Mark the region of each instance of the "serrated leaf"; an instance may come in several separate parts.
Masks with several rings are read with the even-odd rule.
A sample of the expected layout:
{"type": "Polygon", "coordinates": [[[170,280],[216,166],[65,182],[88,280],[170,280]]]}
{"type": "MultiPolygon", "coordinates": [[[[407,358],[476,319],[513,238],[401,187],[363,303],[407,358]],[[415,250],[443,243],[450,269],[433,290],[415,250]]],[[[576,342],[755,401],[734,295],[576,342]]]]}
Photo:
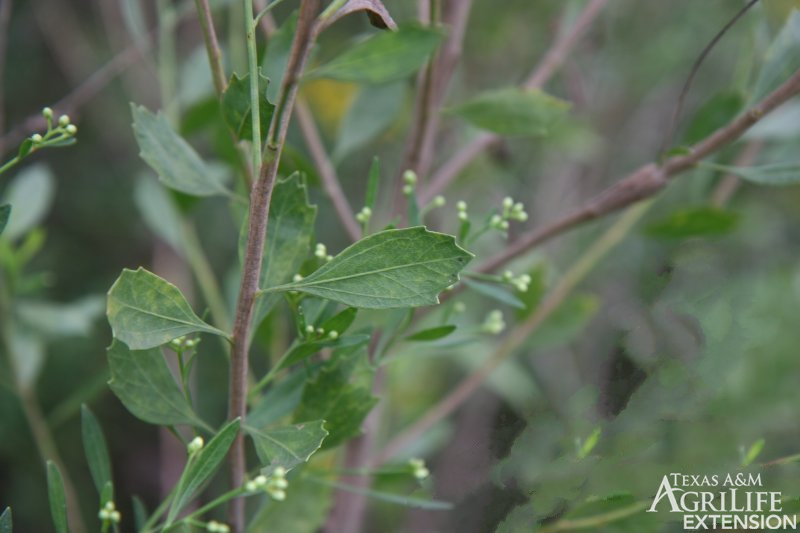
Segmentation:
{"type": "MultiPolygon", "coordinates": [[[[308,203],[307,187],[301,181],[299,173],[294,173],[288,179],[277,181],[273,192],[267,230],[267,239],[261,269],[260,284],[262,288],[277,286],[290,280],[298,271],[308,255],[314,233],[314,223],[317,212],[317,207],[308,203]]],[[[256,304],[254,324],[258,324],[269,312],[279,299],[279,294],[265,294],[256,304]]],[[[239,246],[240,258],[244,256],[247,234],[247,221],[245,221],[240,236],[239,246]]]]}
{"type": "Polygon", "coordinates": [[[0,516],[0,533],[13,533],[13,522],[12,511],[10,507],[6,507],[3,512],[0,516]]]}
{"type": "Polygon", "coordinates": [[[705,236],[715,236],[727,234],[735,228],[739,219],[736,213],[710,207],[699,207],[701,208],[680,209],[662,220],[649,224],[645,229],[645,233],[649,236],[668,239],[678,239],[705,236]]]}
{"type": "Polygon", "coordinates": [[[10,240],[14,240],[22,236],[40,223],[49,210],[54,196],[55,186],[55,180],[51,171],[46,165],[39,163],[30,166],[22,170],[16,175],[3,195],[3,202],[13,206],[13,210],[8,218],[3,235],[10,240]]]}
{"type": "Polygon", "coordinates": [[[261,430],[251,427],[245,428],[255,444],[256,451],[263,466],[267,467],[271,470],[277,467],[283,467],[288,471],[298,465],[307,461],[321,446],[328,434],[323,420],[316,420],[285,427],[273,428],[261,430]]]}
{"type": "MultiPolygon", "coordinates": [[[[241,78],[234,73],[221,100],[223,116],[226,122],[239,140],[252,140],[252,124],[249,73],[241,78]]],[[[266,97],[266,89],[269,84],[269,80],[260,74],[259,103],[259,120],[262,136],[266,134],[274,111],[274,105],[269,102],[266,97]]]]}
{"type": "Polygon", "coordinates": [[[7,204],[3,204],[5,205],[0,205],[0,235],[2,235],[4,231],[11,213],[11,206],[7,204]]]}
{"type": "Polygon", "coordinates": [[[759,185],[778,186],[785,186],[794,185],[800,182],[800,162],[782,162],[773,164],[745,167],[739,167],[709,163],[701,163],[701,166],[724,172],[733,174],[745,180],[759,185]]]}
{"type": "Polygon", "coordinates": [[[777,86],[788,78],[800,68],[800,11],[794,10],[788,17],[784,26],[769,48],[765,57],[761,64],[761,69],[751,96],[751,102],[758,101],[774,90],[777,86]]]}
{"type": "Polygon", "coordinates": [[[224,459],[239,430],[240,420],[237,418],[224,426],[204,447],[189,458],[176,488],[174,498],[168,514],[167,525],[172,524],[180,511],[193,499],[200,489],[215,473],[224,459]]]}
{"type": "Polygon", "coordinates": [[[183,222],[179,211],[166,189],[151,176],[139,175],[134,187],[134,201],[145,223],[150,230],[182,256],[185,256],[185,251],[183,235],[181,229],[183,222]]]}
{"type": "Polygon", "coordinates": [[[443,338],[449,335],[458,328],[454,325],[446,325],[442,326],[426,329],[413,334],[405,338],[406,341],[431,341],[443,338]]]}
{"type": "Polygon", "coordinates": [[[465,279],[464,281],[465,285],[479,293],[489,297],[497,301],[515,308],[518,309],[525,309],[525,303],[512,293],[502,287],[488,283],[484,283],[470,279],[465,279]]]}
{"type": "Polygon", "coordinates": [[[125,343],[132,349],[136,350],[152,348],[164,344],[177,337],[196,332],[204,332],[227,337],[225,333],[207,324],[195,314],[177,287],[141,267],[135,271],[125,269],[109,290],[107,305],[107,315],[114,337],[125,343]]]}
{"type": "Polygon", "coordinates": [[[115,340],[107,350],[108,359],[111,376],[109,387],[132,414],[143,421],[160,425],[178,425],[182,424],[205,427],[204,423],[194,412],[175,381],[165,361],[160,349],[156,348],[145,350],[131,350],[122,342],[115,340]]]}
{"type": "Polygon", "coordinates": [[[387,129],[397,118],[403,107],[407,85],[401,81],[387,84],[362,86],[354,101],[348,110],[339,128],[336,147],[333,152],[333,158],[338,161],[342,159],[364,145],[387,129]]]}
{"type": "Polygon", "coordinates": [[[192,147],[179,135],[172,128],[165,116],[153,114],[143,106],[132,105],[133,127],[142,158],[154,170],[165,185],[178,191],[197,196],[226,195],[230,193],[223,184],[219,170],[206,164],[192,147]]]}
{"type": "Polygon", "coordinates": [[[438,303],[438,293],[458,281],[458,273],[473,256],[456,244],[452,236],[429,231],[422,226],[404,229],[382,231],[359,240],[303,280],[278,287],[274,290],[294,290],[337,301],[352,307],[376,308],[414,307],[438,303]]]}
{"type": "Polygon", "coordinates": [[[362,82],[378,84],[405,78],[420,69],[443,40],[444,35],[437,31],[418,25],[401,26],[397,32],[383,32],[355,45],[330,62],[319,67],[309,73],[309,77],[329,78],[347,81],[362,82]]]}
{"type": "Polygon", "coordinates": [[[300,404],[294,415],[294,422],[303,422],[324,419],[326,428],[329,434],[323,443],[322,449],[330,449],[351,438],[360,434],[362,422],[375,404],[377,400],[366,387],[350,383],[350,375],[353,366],[337,359],[335,354],[334,359],[319,372],[315,378],[306,384],[300,404]]]}
{"type": "Polygon", "coordinates": [[[107,484],[111,484],[112,480],[111,473],[111,463],[105,439],[100,425],[96,418],[89,408],[85,404],[81,406],[81,418],[82,422],[81,427],[84,450],[92,478],[99,493],[104,491],[107,484]]]}
{"type": "Polygon", "coordinates": [[[67,519],[67,512],[65,492],[62,476],[57,466],[51,461],[47,461],[47,477],[49,504],[52,518],[56,532],[59,533],[68,533],[69,529],[67,519]]]}
{"type": "Polygon", "coordinates": [[[448,110],[449,113],[457,115],[478,127],[505,136],[544,136],[549,134],[551,128],[565,118],[570,108],[570,103],[547,94],[538,89],[506,88],[486,92],[473,99],[448,110]]]}

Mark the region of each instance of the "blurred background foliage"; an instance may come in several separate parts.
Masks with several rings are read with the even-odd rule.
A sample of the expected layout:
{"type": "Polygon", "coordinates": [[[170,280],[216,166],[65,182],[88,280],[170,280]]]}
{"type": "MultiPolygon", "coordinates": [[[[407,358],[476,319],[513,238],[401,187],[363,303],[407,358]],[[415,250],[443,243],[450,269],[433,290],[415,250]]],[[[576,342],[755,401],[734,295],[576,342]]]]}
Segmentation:
{"type": "MultiPolygon", "coordinates": [[[[756,465],[800,452],[797,421],[800,330],[795,326],[800,295],[798,189],[737,186],[722,215],[687,222],[687,210],[709,207],[725,178],[715,169],[699,168],[676,180],[655,202],[646,218],[528,342],[455,416],[426,433],[407,454],[426,457],[433,473],[432,496],[455,503],[455,510],[442,513],[371,503],[368,531],[530,531],[535,521],[598,512],[580,505],[587,497],[621,496],[600,504],[599,510],[622,508],[653,495],[666,473],[720,474],[739,470],[743,451],[764,438],[763,450],[749,471],[761,471],[766,489],[800,497],[797,465],[763,468],[756,465]],[[579,449],[599,427],[601,436],[582,458],[579,449]]],[[[129,415],[105,386],[108,327],[101,319],[104,293],[123,267],[150,266],[192,295],[192,280],[180,255],[140,207],[152,200],[140,186],[150,172],[139,158],[130,125],[129,101],[175,112],[184,134],[210,159],[233,160],[234,153],[215,108],[213,90],[191,2],[177,2],[177,70],[162,73],[147,29],[156,25],[156,4],[150,1],[41,0],[13,2],[3,83],[6,117],[0,152],[13,155],[29,118],[82,84],[121,51],[139,49],[134,60],[71,115],[79,130],[77,146],[38,154],[0,181],[0,194],[7,199],[23,179],[37,184],[13,205],[34,215],[26,241],[32,250],[14,313],[23,319],[17,341],[26,353],[41,354],[42,366],[29,368],[29,380],[80,492],[92,486],[80,443],[79,406],[88,402],[102,422],[112,451],[118,493],[156,503],[179,468],[164,435],[129,415]],[[174,99],[165,106],[159,93],[172,78],[174,99]]],[[[613,0],[546,89],[573,104],[570,118],[545,138],[513,138],[476,159],[447,192],[448,205],[434,214],[434,229],[457,232],[456,200],[467,200],[471,211],[485,212],[509,194],[528,206],[530,228],[549,221],[639,165],[657,157],[681,86],[701,49],[743,3],[721,0],[664,2],[613,0]]],[[[413,78],[377,87],[314,79],[303,87],[352,205],[360,206],[372,156],[379,156],[387,179],[397,173],[413,108],[413,78]]],[[[474,1],[462,57],[445,104],[450,108],[486,90],[516,85],[534,67],[557,33],[582,7],[582,1],[474,1]]],[[[749,99],[765,51],[785,22],[795,1],[764,0],[716,46],[697,76],[673,145],[693,142],[729,119],[749,99]]],[[[392,355],[384,398],[380,442],[414,420],[490,353],[497,339],[485,335],[472,344],[443,341],[422,353],[413,345],[392,355]]],[[[0,505],[12,505],[18,531],[49,531],[44,468],[4,361],[0,403],[0,505]]],[[[500,307],[508,324],[523,316],[608,223],[600,222],[562,237],[516,262],[514,271],[529,271],[533,278],[523,311],[467,292],[461,324],[480,324],[490,307],[500,307]]],[[[235,298],[237,221],[224,201],[199,202],[178,196],[182,211],[192,219],[215,272],[230,282],[226,292],[235,298]]],[[[797,158],[800,123],[796,100],[715,160],[728,165],[750,146],[752,164],[797,158]]],[[[300,135],[293,129],[284,167],[307,170],[313,201],[320,206],[317,240],[338,251],[349,242],[325,197],[300,135]]],[[[225,363],[213,341],[206,341],[197,379],[199,410],[217,421],[224,416],[225,363]]],[[[218,21],[229,71],[245,72],[238,5],[218,1],[218,21]]],[[[361,17],[351,17],[324,34],[313,62],[323,62],[374,31],[361,17]]],[[[437,163],[479,132],[458,118],[444,114],[437,163]]],[[[277,314],[260,328],[256,343],[264,353],[286,333],[286,320],[277,314]]],[[[310,493],[303,515],[310,529],[329,504],[318,487],[296,488],[310,493]]],[[[656,531],[655,517],[639,513],[599,531],[656,531]]],[[[399,23],[417,17],[413,1],[387,0],[386,5],[399,23]]],[[[7,261],[22,235],[5,234],[0,242],[0,260],[7,261]]],[[[491,237],[475,245],[481,255],[502,249],[503,239],[491,237]]],[[[402,482],[388,475],[376,479],[376,488],[389,490],[402,482]]],[[[276,20],[285,21],[294,7],[290,0],[276,10],[276,20]]],[[[380,213],[391,211],[391,187],[384,187],[380,213]]],[[[130,516],[129,503],[119,496],[118,505],[130,516]]],[[[96,511],[85,501],[86,517],[96,511]]]]}

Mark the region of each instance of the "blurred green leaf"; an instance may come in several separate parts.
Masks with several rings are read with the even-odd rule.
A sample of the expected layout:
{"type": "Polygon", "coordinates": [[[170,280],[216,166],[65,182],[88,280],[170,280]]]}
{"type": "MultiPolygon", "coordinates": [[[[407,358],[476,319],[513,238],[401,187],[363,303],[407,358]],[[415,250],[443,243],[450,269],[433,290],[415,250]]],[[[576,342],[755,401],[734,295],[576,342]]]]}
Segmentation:
{"type": "Polygon", "coordinates": [[[331,61],[311,71],[308,77],[330,78],[339,80],[380,84],[405,78],[420,69],[443,40],[444,36],[441,32],[417,25],[405,25],[395,32],[381,32],[364,41],[359,42],[331,61]]]}
{"type": "Polygon", "coordinates": [[[330,510],[332,500],[330,487],[309,481],[301,475],[290,480],[290,487],[286,492],[286,500],[279,502],[269,501],[261,507],[248,525],[247,531],[251,533],[258,533],[267,531],[285,533],[312,533],[320,530],[330,510]]]}
{"type": "Polygon", "coordinates": [[[92,478],[99,493],[104,492],[106,484],[112,483],[111,468],[111,463],[105,439],[100,424],[89,408],[85,404],[81,406],[81,417],[82,423],[81,427],[84,450],[92,478]]]}
{"type": "Polygon", "coordinates": [[[14,207],[7,221],[3,235],[10,240],[14,240],[22,236],[41,222],[49,210],[55,193],[55,180],[52,173],[48,167],[40,162],[25,168],[18,173],[5,191],[2,199],[4,204],[9,204],[14,207]]]}
{"type": "Polygon", "coordinates": [[[599,307],[599,302],[597,296],[586,294],[578,294],[569,298],[555,311],[548,317],[531,337],[528,344],[531,349],[543,350],[565,345],[571,342],[584,330],[596,313],[599,307]]]}
{"type": "Polygon", "coordinates": [[[30,138],[26,138],[21,142],[17,155],[17,157],[21,159],[27,156],[31,151],[33,147],[33,142],[30,138]]]}
{"type": "Polygon", "coordinates": [[[134,495],[132,498],[132,504],[134,519],[134,524],[136,531],[140,531],[144,530],[148,519],[148,514],[147,509],[140,497],[134,495]]]}
{"type": "Polygon", "coordinates": [[[55,338],[70,336],[89,336],[96,320],[102,315],[104,308],[104,300],[102,296],[96,295],[94,296],[87,296],[73,302],[63,304],[54,302],[31,300],[18,300],[15,304],[15,311],[22,322],[44,337],[55,338]]]}
{"type": "Polygon", "coordinates": [[[525,303],[520,300],[516,295],[502,287],[497,285],[481,282],[471,279],[464,279],[464,284],[471,289],[492,299],[520,310],[525,309],[525,303]]]}
{"type": "Polygon", "coordinates": [[[146,422],[159,425],[178,425],[183,424],[202,427],[206,427],[205,423],[196,415],[176,383],[160,349],[156,348],[134,351],[118,340],[114,340],[107,350],[108,359],[111,376],[109,386],[118,398],[133,415],[146,422]]]}
{"type": "Polygon", "coordinates": [[[743,468],[750,466],[759,456],[763,450],[766,443],[765,439],[761,438],[756,441],[747,451],[747,452],[743,458],[741,466],[743,468]]]}
{"type": "Polygon", "coordinates": [[[195,496],[204,484],[215,474],[228,452],[239,430],[240,422],[238,418],[228,423],[202,448],[197,452],[189,457],[180,479],[176,487],[174,497],[168,513],[166,525],[172,524],[180,512],[195,496]]]}
{"type": "Polygon", "coordinates": [[[307,461],[321,446],[328,433],[323,420],[317,420],[284,427],[265,429],[261,430],[251,427],[245,429],[253,440],[259,458],[263,466],[267,467],[271,470],[277,467],[283,467],[288,471],[298,465],[307,461]]]}
{"type": "Polygon", "coordinates": [[[761,69],[751,96],[751,102],[757,102],[775,89],[780,84],[800,69],[800,11],[794,10],[789,16],[781,31],[771,45],[761,65],[761,69]]]}
{"type": "Polygon", "coordinates": [[[6,507],[0,516],[0,533],[13,533],[13,524],[12,511],[10,507],[6,507]]]}
{"type": "Polygon", "coordinates": [[[579,460],[585,459],[594,449],[599,441],[602,434],[602,430],[599,426],[593,430],[593,431],[581,445],[578,451],[577,456],[579,460]]]}
{"type": "Polygon", "coordinates": [[[281,360],[279,368],[286,368],[295,364],[319,352],[324,348],[330,348],[335,347],[339,348],[350,347],[366,344],[370,340],[370,335],[349,335],[339,337],[335,339],[326,338],[304,342],[294,345],[281,360]]]}
{"type": "Polygon", "coordinates": [[[206,164],[192,147],[172,129],[167,119],[161,114],[155,115],[144,107],[132,104],[133,128],[142,159],[158,174],[160,180],[168,187],[187,194],[196,196],[229,195],[228,191],[223,184],[224,179],[217,167],[206,164]]]}
{"type": "Polygon", "coordinates": [[[478,127],[506,136],[544,136],[549,134],[551,128],[567,116],[571,104],[547,94],[538,89],[530,90],[522,88],[506,88],[486,92],[446,112],[457,115],[478,127]]]}
{"type": "Polygon", "coordinates": [[[319,479],[317,481],[347,492],[364,495],[375,500],[398,505],[405,507],[420,509],[431,511],[443,511],[452,509],[454,507],[452,503],[409,496],[359,487],[337,482],[330,482],[326,480],[319,479]]]}
{"type": "Polygon", "coordinates": [[[800,133],[800,101],[794,100],[790,100],[782,105],[778,111],[767,114],[745,133],[744,139],[776,140],[792,142],[800,133]]]}
{"type": "Polygon", "coordinates": [[[661,220],[649,224],[645,229],[645,233],[652,237],[667,239],[679,239],[704,236],[716,236],[731,233],[737,224],[740,217],[735,213],[711,207],[700,207],[696,208],[681,209],[661,220]]]}
{"type": "Polygon", "coordinates": [[[204,332],[227,337],[227,334],[203,322],[193,311],[178,288],[165,280],[140,267],[135,272],[126,268],[108,291],[107,314],[114,336],[135,350],[151,348],[164,344],[175,338],[194,332],[204,332]]]}
{"type": "Polygon", "coordinates": [[[557,527],[556,531],[600,530],[612,533],[638,533],[642,531],[658,531],[658,521],[655,514],[645,512],[650,502],[636,501],[631,494],[620,494],[602,498],[593,497],[569,512],[565,516],[555,523],[557,527]]]}
{"type": "Polygon", "coordinates": [[[253,427],[265,427],[290,413],[299,405],[306,382],[322,364],[317,363],[306,367],[301,367],[287,376],[272,384],[268,391],[259,399],[257,404],[247,413],[247,424],[253,427]]]}
{"type": "MultiPolygon", "coordinates": [[[[278,181],[274,186],[267,229],[267,238],[261,268],[260,284],[263,289],[279,285],[292,279],[293,275],[299,272],[301,265],[308,255],[314,233],[314,224],[317,212],[317,207],[308,203],[307,187],[301,181],[300,174],[294,173],[286,179],[278,181]]],[[[280,294],[265,294],[256,302],[254,324],[258,324],[280,299],[280,294]]],[[[239,246],[240,260],[243,261],[247,239],[247,221],[246,219],[240,234],[239,246]]]]}
{"type": "Polygon", "coordinates": [[[293,39],[296,31],[297,19],[297,11],[288,16],[280,27],[268,40],[266,53],[263,62],[263,72],[270,82],[267,88],[267,97],[269,101],[274,102],[278,99],[278,94],[289,58],[293,39]]]}
{"type": "Polygon", "coordinates": [[[338,161],[364,145],[388,128],[397,118],[404,106],[407,84],[403,82],[375,85],[363,85],[342,122],[337,135],[337,143],[333,153],[333,158],[338,161]]]}
{"type": "Polygon", "coordinates": [[[185,256],[185,250],[181,228],[183,223],[181,215],[174,202],[165,188],[150,176],[141,175],[137,178],[134,188],[134,201],[147,227],[181,256],[185,256]]]}
{"type": "Polygon", "coordinates": [[[729,166],[703,162],[700,166],[724,172],[733,174],[745,180],[759,185],[778,186],[783,186],[794,185],[800,182],[800,161],[796,162],[784,162],[758,166],[742,167],[729,166]]]}
{"type": "Polygon", "coordinates": [[[41,338],[20,327],[14,327],[9,330],[8,339],[10,354],[14,361],[13,369],[17,386],[24,390],[28,390],[32,388],[38,378],[45,361],[45,346],[41,338]]]}
{"type": "Polygon", "coordinates": [[[0,235],[2,235],[4,231],[11,213],[11,206],[7,204],[3,205],[0,205],[0,235]]]}
{"type": "Polygon", "coordinates": [[[320,327],[327,333],[335,331],[340,335],[347,331],[354,321],[358,312],[357,308],[347,308],[328,319],[323,322],[320,327]]]}
{"type": "Polygon", "coordinates": [[[701,140],[728,123],[738,115],[745,102],[744,98],[739,92],[725,91],[714,96],[699,109],[693,118],[687,129],[684,141],[688,144],[693,144],[701,140]]]}
{"type": "Polygon", "coordinates": [[[294,422],[325,420],[325,428],[329,433],[323,444],[323,449],[330,449],[353,437],[360,435],[362,422],[375,404],[377,400],[366,387],[350,383],[352,365],[335,357],[321,370],[313,380],[307,381],[300,404],[294,415],[294,422]]]}
{"type": "Polygon", "coordinates": [[[55,529],[59,533],[68,533],[69,529],[67,519],[67,512],[65,492],[62,476],[56,464],[52,461],[47,461],[47,478],[49,502],[51,514],[55,529]]]}
{"type": "MultiPolygon", "coordinates": [[[[227,88],[222,98],[222,108],[224,119],[239,140],[252,140],[252,127],[249,73],[240,79],[235,73],[231,78],[227,88]]],[[[270,124],[275,107],[266,99],[266,88],[269,84],[269,80],[263,76],[260,76],[259,103],[259,112],[260,130],[263,137],[266,133],[270,124]]]]}
{"type": "Polygon", "coordinates": [[[113,484],[110,480],[105,483],[100,491],[100,507],[104,506],[108,502],[113,501],[113,484]]]}
{"type": "Polygon", "coordinates": [[[458,273],[473,256],[456,244],[452,236],[428,231],[423,226],[397,230],[387,230],[365,237],[347,248],[312,274],[302,280],[278,287],[278,289],[299,291],[340,302],[353,307],[375,308],[413,307],[438,304],[438,293],[459,280],[458,273]]]}
{"type": "Polygon", "coordinates": [[[427,329],[415,333],[406,337],[405,341],[431,341],[443,338],[449,335],[458,328],[454,325],[446,325],[427,329]]]}

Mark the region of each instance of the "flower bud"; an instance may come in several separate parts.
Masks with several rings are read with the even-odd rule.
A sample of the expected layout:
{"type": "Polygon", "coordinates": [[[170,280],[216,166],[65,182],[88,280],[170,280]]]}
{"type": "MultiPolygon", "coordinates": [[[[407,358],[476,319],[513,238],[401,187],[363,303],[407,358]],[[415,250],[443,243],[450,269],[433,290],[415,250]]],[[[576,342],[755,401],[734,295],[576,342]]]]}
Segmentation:
{"type": "Polygon", "coordinates": [[[77,127],[73,124],[68,124],[65,129],[65,130],[69,135],[73,135],[74,136],[77,132],[77,127]]]}
{"type": "Polygon", "coordinates": [[[53,111],[50,107],[47,107],[43,108],[42,113],[43,117],[49,120],[52,119],[53,115],[53,111]]]}
{"type": "Polygon", "coordinates": [[[43,136],[37,133],[31,136],[31,141],[36,144],[41,143],[43,140],[43,136]]]}
{"type": "Polygon", "coordinates": [[[65,114],[66,115],[61,115],[58,120],[58,122],[59,126],[64,127],[70,124],[70,120],[69,116],[65,114]]]}

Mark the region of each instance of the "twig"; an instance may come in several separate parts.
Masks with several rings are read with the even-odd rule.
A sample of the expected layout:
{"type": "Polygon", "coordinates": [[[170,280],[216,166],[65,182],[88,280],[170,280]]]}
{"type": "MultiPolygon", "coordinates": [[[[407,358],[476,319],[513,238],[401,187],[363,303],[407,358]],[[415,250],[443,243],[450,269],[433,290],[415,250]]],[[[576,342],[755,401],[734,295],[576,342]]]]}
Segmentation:
{"type": "MultiPolygon", "coordinates": [[[[317,30],[315,20],[320,4],[320,0],[301,0],[297,26],[285,74],[280,89],[267,137],[263,160],[258,177],[251,190],[251,202],[248,220],[248,235],[241,282],[234,323],[231,357],[229,400],[229,418],[245,418],[248,376],[249,333],[252,317],[253,305],[258,288],[272,191],[298,88],[299,79],[307,61],[317,30]]],[[[244,479],[246,465],[243,433],[239,433],[231,448],[230,457],[232,487],[239,487],[244,479]]],[[[244,499],[238,498],[232,501],[229,510],[229,519],[235,531],[242,532],[245,524],[244,499]]]]}
{"type": "Polygon", "coordinates": [[[552,223],[524,234],[499,254],[483,263],[476,269],[480,272],[489,272],[526,252],[535,246],[584,222],[599,218],[642,199],[654,195],[669,183],[670,178],[692,167],[701,160],[737,139],[765,115],[800,92],[800,71],[798,71],[771,94],[729,124],[719,129],[705,139],[694,146],[687,155],[671,157],[660,167],[653,163],[641,167],[580,207],[552,223]]]}
{"type": "MultiPolygon", "coordinates": [[[[545,54],[539,64],[523,84],[528,89],[540,88],[551,78],[562,64],[569,53],[595,20],[608,0],[591,0],[582,11],[574,24],[545,54]]],[[[458,151],[434,173],[426,187],[422,191],[420,195],[420,203],[425,204],[437,195],[442,193],[466,166],[485,150],[502,139],[497,134],[483,133],[458,151]]]]}
{"type": "MultiPolygon", "coordinates": [[[[359,239],[361,231],[355,220],[355,216],[347,198],[343,191],[333,163],[327,153],[312,114],[306,102],[302,97],[298,97],[296,105],[296,112],[299,126],[311,156],[320,175],[325,192],[331,201],[338,216],[350,239],[354,241],[359,239]]],[[[273,18],[268,14],[261,18],[260,23],[265,36],[269,38],[276,29],[273,18]]],[[[330,25],[332,19],[338,18],[338,14],[334,14],[319,27],[322,29],[330,25]]],[[[256,0],[257,9],[263,9],[264,0],[256,0]]]]}
{"type": "Polygon", "coordinates": [[[529,338],[528,337],[559,307],[576,286],[607,253],[619,243],[646,211],[650,204],[644,203],[630,209],[589,248],[565,274],[531,316],[513,329],[485,362],[476,370],[460,382],[458,386],[408,428],[392,439],[370,463],[371,468],[377,466],[387,461],[437,423],[447,417],[472,395],[501,363],[529,338]]]}
{"type": "Polygon", "coordinates": [[[213,81],[217,94],[221,95],[225,90],[227,86],[227,82],[222,62],[222,55],[214,25],[210,6],[207,0],[195,0],[201,28],[211,70],[213,81]]]}
{"type": "Polygon", "coordinates": [[[348,200],[342,189],[333,164],[328,156],[310,110],[306,102],[301,97],[296,104],[296,111],[298,122],[312,158],[319,173],[326,193],[333,205],[336,212],[350,239],[354,241],[360,239],[361,231],[348,200]]]}
{"type": "MultiPolygon", "coordinates": [[[[519,239],[503,252],[485,262],[476,269],[481,272],[492,271],[548,239],[572,228],[583,222],[601,217],[654,195],[668,183],[670,178],[692,167],[699,161],[737,139],[764,116],[800,92],[800,70],[767,97],[742,115],[695,145],[688,155],[670,158],[660,167],[652,163],[645,165],[588,202],[582,207],[543,228],[531,232],[519,239]]],[[[373,466],[384,462],[462,404],[506,357],[518,347],[561,302],[583,276],[587,264],[597,260],[622,237],[616,233],[626,219],[631,226],[650,203],[643,203],[628,210],[625,216],[602,237],[592,247],[564,277],[530,318],[513,330],[489,359],[476,371],[461,382],[455,389],[432,408],[419,420],[392,440],[372,462],[373,466]]]]}

